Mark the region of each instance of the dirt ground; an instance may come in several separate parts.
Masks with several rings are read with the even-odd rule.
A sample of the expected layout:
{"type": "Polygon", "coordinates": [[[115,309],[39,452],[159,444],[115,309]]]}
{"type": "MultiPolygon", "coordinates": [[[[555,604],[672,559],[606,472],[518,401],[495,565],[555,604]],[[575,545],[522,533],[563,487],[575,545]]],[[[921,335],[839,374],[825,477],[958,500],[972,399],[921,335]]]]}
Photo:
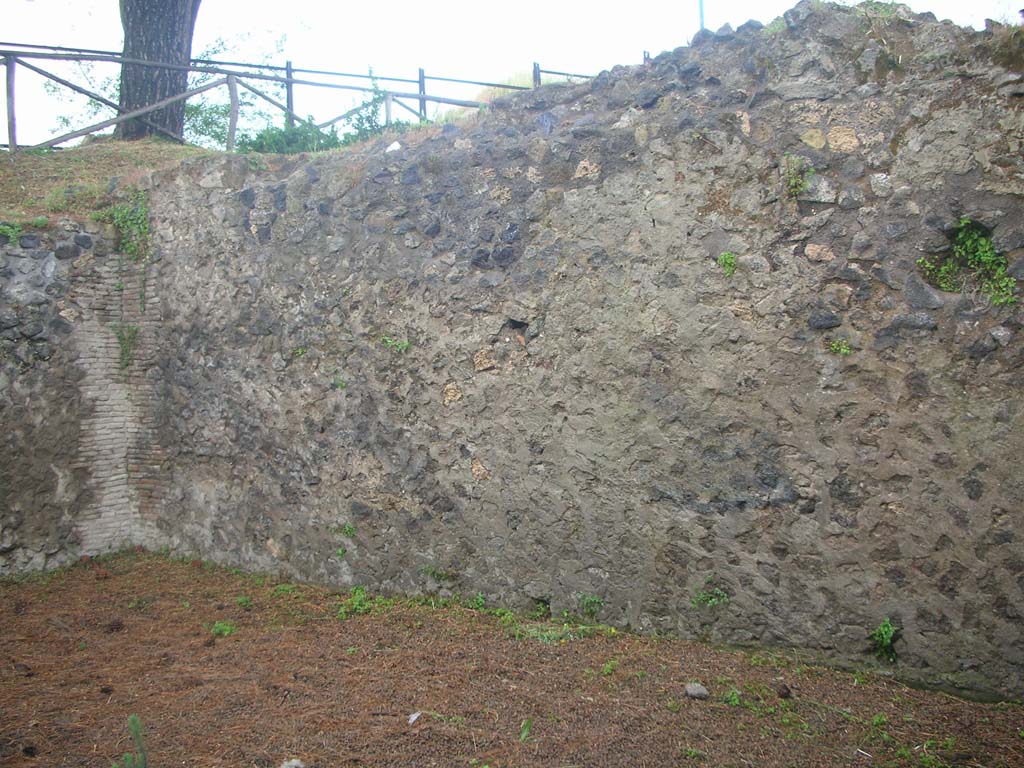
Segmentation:
{"type": "Polygon", "coordinates": [[[136,713],[144,725],[149,766],[250,766],[276,768],[291,758],[312,766],[491,766],[758,766],[978,766],[1012,768],[1024,767],[1024,707],[1019,703],[984,704],[911,689],[877,675],[834,671],[802,663],[794,655],[715,649],[703,644],[532,620],[464,605],[444,607],[368,598],[141,552],[86,562],[54,573],[0,582],[0,766],[109,766],[133,747],[126,720],[136,713]],[[705,701],[686,697],[683,688],[697,680],[711,693],[705,701]]]}

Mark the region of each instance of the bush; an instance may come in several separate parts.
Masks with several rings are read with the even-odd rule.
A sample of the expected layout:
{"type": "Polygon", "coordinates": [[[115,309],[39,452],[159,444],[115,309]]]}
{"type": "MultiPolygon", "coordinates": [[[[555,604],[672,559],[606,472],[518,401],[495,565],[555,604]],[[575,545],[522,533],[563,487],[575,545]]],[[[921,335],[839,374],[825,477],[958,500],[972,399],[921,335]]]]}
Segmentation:
{"type": "Polygon", "coordinates": [[[324,151],[341,147],[343,142],[333,127],[329,132],[321,130],[310,121],[290,127],[281,128],[268,126],[255,135],[241,135],[236,143],[239,152],[253,152],[279,154],[292,154],[324,151]]]}

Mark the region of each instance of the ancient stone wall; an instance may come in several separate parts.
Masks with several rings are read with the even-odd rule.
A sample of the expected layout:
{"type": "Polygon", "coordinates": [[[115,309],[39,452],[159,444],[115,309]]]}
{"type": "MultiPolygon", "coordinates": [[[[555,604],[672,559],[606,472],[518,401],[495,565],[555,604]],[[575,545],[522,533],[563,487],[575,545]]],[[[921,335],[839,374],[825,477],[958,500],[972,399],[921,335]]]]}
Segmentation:
{"type": "Polygon", "coordinates": [[[0,573],[53,567],[83,554],[95,554],[130,544],[155,545],[156,500],[161,486],[160,446],[155,436],[159,380],[154,377],[159,324],[154,283],[145,279],[146,268],[112,251],[117,234],[66,220],[51,232],[28,232],[5,244],[0,322],[3,354],[0,383],[4,437],[0,477],[0,573]]]}
{"type": "MultiPolygon", "coordinates": [[[[498,104],[478,121],[419,131],[331,155],[285,159],[226,157],[198,160],[151,182],[156,261],[148,269],[144,343],[123,395],[89,395],[91,382],[115,381],[101,289],[80,301],[92,311],[58,347],[68,356],[66,423],[37,420],[68,439],[68,463],[95,440],[125,472],[97,479],[91,455],[77,471],[79,493],[62,514],[71,521],[118,519],[111,535],[306,579],[389,591],[482,593],[491,604],[575,610],[582,596],[601,597],[603,622],[740,643],[797,646],[861,664],[871,657],[867,635],[887,616],[902,630],[895,645],[903,675],[1011,696],[1024,692],[1024,563],[1019,536],[1024,512],[1021,305],[994,306],[969,279],[954,293],[930,286],[917,261],[950,253],[952,236],[963,217],[983,225],[1016,277],[1024,277],[1024,88],[1021,77],[998,63],[993,37],[915,15],[800,3],[777,30],[753,24],[709,34],[642,67],[617,68],[585,84],[546,87],[498,104]],[[137,429],[120,443],[88,437],[110,417],[137,429]],[[82,361],[101,346],[104,365],[82,361]]],[[[49,499],[39,458],[25,457],[16,473],[37,472],[40,499],[49,499]]]]}

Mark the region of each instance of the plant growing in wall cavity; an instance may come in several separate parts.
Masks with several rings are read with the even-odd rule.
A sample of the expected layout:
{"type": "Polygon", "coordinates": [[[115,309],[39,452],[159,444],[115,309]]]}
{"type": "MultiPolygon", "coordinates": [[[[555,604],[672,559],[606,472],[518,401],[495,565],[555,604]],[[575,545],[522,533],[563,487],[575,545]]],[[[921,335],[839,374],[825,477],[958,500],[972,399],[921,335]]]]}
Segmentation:
{"type": "Polygon", "coordinates": [[[831,340],[828,344],[828,348],[831,353],[836,355],[845,356],[852,354],[852,349],[846,339],[840,338],[831,340]]]}
{"type": "Polygon", "coordinates": [[[582,594],[578,598],[578,603],[580,614],[589,621],[594,621],[600,611],[605,606],[605,601],[596,595],[582,594]]]}
{"type": "Polygon", "coordinates": [[[928,282],[944,291],[960,292],[971,282],[975,283],[980,291],[989,298],[993,305],[998,306],[1015,303],[1016,280],[1007,273],[1008,266],[1006,258],[996,253],[988,230],[979,223],[965,217],[960,219],[952,237],[953,250],[940,254],[918,258],[917,263],[928,282]]]}
{"type": "Polygon", "coordinates": [[[128,368],[132,362],[140,328],[135,325],[117,323],[113,328],[119,347],[119,366],[122,370],[128,368]]]}
{"type": "Polygon", "coordinates": [[[718,266],[721,267],[727,277],[731,277],[736,272],[736,254],[729,251],[727,251],[720,254],[717,259],[718,266]]]}
{"type": "Polygon", "coordinates": [[[113,764],[114,768],[148,768],[148,756],[145,744],[142,722],[137,714],[131,714],[128,719],[129,730],[135,749],[135,753],[125,753],[121,759],[113,764]]]}
{"type": "Polygon", "coordinates": [[[411,342],[408,340],[400,340],[394,337],[385,335],[381,337],[381,343],[390,350],[398,352],[406,352],[411,346],[411,342]]]}
{"type": "Polygon", "coordinates": [[[121,237],[120,250],[134,262],[140,262],[148,259],[150,248],[150,233],[148,196],[144,190],[134,190],[126,201],[95,212],[92,217],[95,221],[112,223],[118,231],[121,237]]]}
{"type": "Polygon", "coordinates": [[[730,602],[730,595],[723,589],[715,584],[713,576],[707,576],[703,588],[697,591],[691,600],[692,607],[697,608],[702,607],[715,608],[726,605],[730,602]]]}
{"type": "Polygon", "coordinates": [[[786,196],[791,199],[795,199],[809,188],[811,179],[815,172],[814,167],[804,158],[787,153],[784,157],[783,173],[782,173],[786,196]]]}
{"type": "Polygon", "coordinates": [[[876,629],[871,633],[870,638],[874,654],[880,659],[885,660],[891,663],[896,661],[897,655],[893,645],[896,636],[899,630],[891,624],[890,617],[886,617],[876,629]]]}

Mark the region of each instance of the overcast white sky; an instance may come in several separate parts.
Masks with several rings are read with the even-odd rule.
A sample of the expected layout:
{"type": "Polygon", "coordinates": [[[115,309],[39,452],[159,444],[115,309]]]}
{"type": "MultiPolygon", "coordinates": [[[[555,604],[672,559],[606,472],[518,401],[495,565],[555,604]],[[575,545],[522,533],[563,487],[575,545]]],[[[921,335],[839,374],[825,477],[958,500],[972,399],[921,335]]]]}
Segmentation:
{"type": "MultiPolygon", "coordinates": [[[[595,1],[521,0],[507,4],[460,1],[432,2],[399,0],[328,4],[318,0],[249,0],[243,3],[224,0],[202,0],[192,49],[195,55],[221,37],[234,47],[220,57],[250,62],[269,54],[271,64],[291,59],[297,67],[365,73],[371,65],[378,75],[415,78],[419,66],[430,75],[503,82],[515,74],[529,72],[534,60],[547,69],[593,74],[617,64],[639,64],[646,49],[653,55],[686,44],[699,27],[697,0],[617,4],[603,11],[595,1]]],[[[3,42],[120,50],[122,42],[117,0],[7,0],[1,37],[3,42]]],[[[19,68],[16,92],[19,143],[37,142],[56,131],[55,117],[71,108],[43,98],[38,78],[19,68]]],[[[985,18],[1016,20],[1023,0],[915,0],[908,4],[918,12],[931,11],[939,18],[981,28],[985,18]]],[[[794,5],[797,0],[705,0],[705,26],[713,30],[728,22],[735,27],[752,17],[766,23],[794,5]]],[[[297,112],[327,119],[335,105],[322,105],[309,93],[297,92],[297,112]]],[[[6,115],[0,110],[0,134],[6,142],[6,115]]],[[[338,113],[348,107],[346,98],[338,95],[338,113]]],[[[472,92],[449,95],[472,99],[472,92]]]]}

